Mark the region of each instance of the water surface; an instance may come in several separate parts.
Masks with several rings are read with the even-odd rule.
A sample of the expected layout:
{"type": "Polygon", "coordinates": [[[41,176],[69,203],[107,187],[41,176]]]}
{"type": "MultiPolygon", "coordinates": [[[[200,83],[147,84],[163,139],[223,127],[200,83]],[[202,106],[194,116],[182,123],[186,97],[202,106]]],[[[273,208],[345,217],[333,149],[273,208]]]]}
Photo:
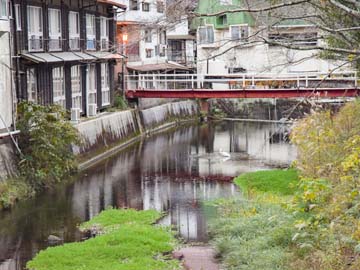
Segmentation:
{"type": "Polygon", "coordinates": [[[194,125],[183,127],[148,138],[79,175],[74,183],[44,194],[32,200],[17,204],[12,211],[0,213],[0,270],[17,270],[24,269],[25,263],[48,245],[47,239],[50,234],[58,235],[66,242],[77,241],[83,238],[76,228],[78,224],[93,217],[108,206],[121,207],[130,207],[138,209],[154,209],[166,212],[167,216],[161,222],[176,227],[181,237],[188,241],[207,241],[206,218],[201,202],[205,200],[232,196],[238,192],[234,185],[227,181],[242,173],[264,169],[277,165],[288,164],[296,157],[295,148],[286,142],[287,126],[272,124],[229,122],[220,122],[201,125],[194,125]],[[226,153],[230,153],[230,158],[226,157],[226,153]]]}

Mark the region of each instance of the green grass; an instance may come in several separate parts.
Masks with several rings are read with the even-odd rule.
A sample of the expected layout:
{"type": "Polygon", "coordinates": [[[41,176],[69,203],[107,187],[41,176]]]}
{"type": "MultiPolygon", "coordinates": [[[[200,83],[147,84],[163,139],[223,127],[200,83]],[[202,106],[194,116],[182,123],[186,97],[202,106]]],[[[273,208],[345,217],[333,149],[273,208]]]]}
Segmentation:
{"type": "Polygon", "coordinates": [[[217,219],[212,221],[209,227],[209,232],[212,238],[212,243],[215,247],[224,269],[261,270],[287,270],[287,264],[289,257],[288,247],[295,229],[293,225],[294,219],[288,212],[279,205],[254,202],[249,202],[241,200],[229,200],[220,202],[218,210],[219,216],[217,219]]]}
{"type": "Polygon", "coordinates": [[[170,270],[179,268],[179,262],[171,259],[170,257],[163,255],[170,253],[174,248],[176,244],[173,234],[168,227],[153,226],[152,224],[162,215],[154,210],[144,211],[138,211],[130,209],[107,209],[90,221],[79,226],[83,229],[89,228],[95,225],[104,228],[105,234],[90,239],[86,241],[67,244],[62,246],[52,247],[40,252],[34,259],[27,264],[27,269],[44,270],[137,270],[143,269],[156,270],[170,270]]]}
{"type": "Polygon", "coordinates": [[[282,170],[278,169],[276,170],[258,171],[241,175],[234,180],[235,184],[237,185],[246,193],[250,191],[255,191],[287,196],[288,195],[293,195],[296,189],[299,178],[297,169],[290,169],[282,170]]]}
{"type": "Polygon", "coordinates": [[[236,199],[226,199],[218,200],[212,204],[217,207],[217,219],[210,219],[209,231],[212,243],[215,247],[223,265],[224,269],[261,270],[289,270],[288,264],[291,259],[290,247],[292,244],[292,237],[296,230],[294,226],[295,218],[283,205],[287,204],[292,196],[295,192],[298,181],[298,172],[294,169],[276,170],[260,171],[241,175],[233,181],[245,192],[243,196],[236,199]]]}

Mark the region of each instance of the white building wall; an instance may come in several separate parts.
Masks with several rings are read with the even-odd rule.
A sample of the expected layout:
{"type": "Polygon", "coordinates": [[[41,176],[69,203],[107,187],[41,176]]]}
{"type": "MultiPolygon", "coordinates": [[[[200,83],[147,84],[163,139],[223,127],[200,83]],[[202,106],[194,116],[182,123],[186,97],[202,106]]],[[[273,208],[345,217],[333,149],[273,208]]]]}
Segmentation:
{"type": "Polygon", "coordinates": [[[12,122],[12,92],[11,75],[10,64],[11,66],[10,57],[10,46],[9,42],[10,38],[9,30],[10,28],[9,21],[4,19],[0,19],[0,117],[1,115],[0,122],[0,131],[5,128],[11,126],[12,122]],[[1,118],[5,121],[5,125],[1,119],[1,118]]]}
{"type": "MultiPolygon", "coordinates": [[[[235,67],[245,69],[247,73],[284,73],[327,72],[340,64],[338,63],[318,58],[318,51],[314,50],[292,50],[278,46],[271,46],[257,42],[252,43],[233,49],[229,49],[238,44],[230,40],[229,29],[224,30],[214,30],[214,43],[210,44],[200,44],[198,36],[198,44],[197,48],[198,58],[198,62],[197,66],[199,74],[219,74],[228,73],[228,68],[235,67]]],[[[252,32],[257,31],[254,29],[250,29],[250,37],[252,32]]]]}
{"type": "MultiPolygon", "coordinates": [[[[138,0],[138,10],[130,10],[130,0],[116,0],[116,2],[123,4],[127,6],[127,10],[124,12],[118,14],[117,16],[117,20],[120,21],[128,21],[132,22],[151,23],[159,22],[163,21],[165,17],[165,13],[161,13],[157,12],[157,0],[138,0]],[[149,12],[145,12],[141,10],[141,5],[143,2],[148,3],[150,4],[150,8],[149,12]]],[[[166,1],[164,0],[164,4],[166,1]]]]}
{"type": "MultiPolygon", "coordinates": [[[[135,66],[140,65],[161,63],[165,62],[166,58],[166,54],[163,56],[157,55],[155,54],[156,46],[159,46],[159,51],[161,46],[159,38],[160,29],[165,27],[166,23],[165,10],[164,13],[159,13],[157,10],[157,0],[150,0],[138,1],[138,10],[130,10],[130,0],[118,0],[116,1],[128,7],[126,11],[118,14],[117,16],[117,20],[120,21],[132,22],[138,24],[140,33],[139,37],[139,48],[140,60],[138,61],[129,62],[129,64],[135,66]],[[151,42],[145,42],[145,30],[152,30],[152,35],[151,42]],[[142,3],[144,2],[150,4],[150,8],[148,12],[142,10],[142,3]],[[152,49],[152,57],[146,57],[146,49],[152,49]]],[[[167,2],[164,0],[164,6],[167,2]]]]}

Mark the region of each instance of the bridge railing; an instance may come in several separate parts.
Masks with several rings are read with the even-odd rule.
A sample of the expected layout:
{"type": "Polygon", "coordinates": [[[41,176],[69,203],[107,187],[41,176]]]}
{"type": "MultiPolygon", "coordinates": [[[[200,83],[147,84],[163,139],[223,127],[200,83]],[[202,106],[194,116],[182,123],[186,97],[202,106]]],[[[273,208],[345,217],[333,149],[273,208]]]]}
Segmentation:
{"type": "Polygon", "coordinates": [[[302,73],[280,74],[253,74],[249,73],[239,74],[150,74],[128,75],[126,77],[128,90],[176,90],[207,89],[223,90],[242,89],[266,89],[315,88],[319,89],[324,88],[357,88],[359,79],[356,71],[347,71],[343,72],[323,73],[302,73]]]}

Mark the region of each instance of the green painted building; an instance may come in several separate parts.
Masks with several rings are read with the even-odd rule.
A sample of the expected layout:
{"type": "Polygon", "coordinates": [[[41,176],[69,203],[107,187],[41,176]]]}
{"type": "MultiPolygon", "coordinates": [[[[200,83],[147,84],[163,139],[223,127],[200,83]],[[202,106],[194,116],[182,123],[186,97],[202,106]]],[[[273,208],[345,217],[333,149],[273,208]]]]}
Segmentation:
{"type": "MultiPolygon", "coordinates": [[[[246,24],[251,27],[255,26],[255,20],[251,14],[247,12],[237,12],[235,13],[226,13],[218,16],[214,16],[208,17],[209,16],[199,17],[195,18],[192,24],[192,27],[195,31],[198,27],[211,24],[216,30],[227,29],[231,25],[237,25],[246,24]]],[[[242,0],[199,0],[198,6],[196,10],[197,14],[209,14],[224,11],[237,9],[242,6],[242,0]],[[230,3],[232,4],[225,4],[230,3]]]]}

